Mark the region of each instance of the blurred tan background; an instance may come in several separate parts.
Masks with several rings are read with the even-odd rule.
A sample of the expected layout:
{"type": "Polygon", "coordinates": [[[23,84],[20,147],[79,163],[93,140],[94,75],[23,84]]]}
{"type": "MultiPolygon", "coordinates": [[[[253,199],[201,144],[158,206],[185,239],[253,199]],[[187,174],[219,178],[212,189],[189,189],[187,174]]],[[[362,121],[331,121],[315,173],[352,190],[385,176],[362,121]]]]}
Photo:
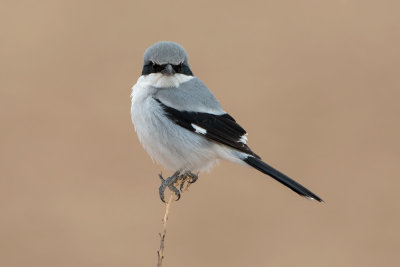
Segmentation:
{"type": "Polygon", "coordinates": [[[171,209],[167,235],[164,266],[399,266],[400,234],[400,165],[399,118],[400,22],[398,1],[161,1],[3,1],[0,5],[0,123],[0,267],[23,266],[155,266],[164,207],[158,197],[159,171],[170,174],[151,161],[139,144],[130,119],[130,89],[141,73],[142,54],[149,45],[160,40],[172,40],[181,43],[188,51],[193,72],[211,88],[226,110],[249,131],[249,145],[268,162],[307,186],[326,200],[324,204],[308,201],[254,170],[223,162],[210,173],[201,175],[199,180],[171,209]]]}

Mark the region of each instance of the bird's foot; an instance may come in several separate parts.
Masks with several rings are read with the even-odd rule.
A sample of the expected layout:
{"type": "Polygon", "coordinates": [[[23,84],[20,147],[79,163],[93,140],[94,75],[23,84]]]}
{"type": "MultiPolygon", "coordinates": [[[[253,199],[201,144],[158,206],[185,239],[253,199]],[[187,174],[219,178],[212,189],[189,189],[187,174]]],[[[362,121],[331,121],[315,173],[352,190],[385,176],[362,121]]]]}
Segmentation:
{"type": "Polygon", "coordinates": [[[186,189],[193,183],[197,181],[198,177],[198,175],[188,171],[183,172],[182,174],[180,170],[176,172],[172,175],[172,176],[166,179],[163,178],[161,174],[159,174],[159,177],[162,181],[161,186],[160,184],[159,191],[160,198],[165,204],[164,193],[167,187],[177,196],[176,202],[177,201],[179,200],[181,196],[181,192],[182,192],[186,189]],[[178,189],[177,187],[179,187],[179,191],[178,189]]]}
{"type": "Polygon", "coordinates": [[[160,200],[161,199],[165,204],[164,193],[167,187],[174,193],[177,197],[176,201],[180,199],[180,194],[179,190],[173,185],[181,178],[180,171],[177,171],[170,177],[166,179],[163,178],[161,173],[160,175],[159,173],[159,177],[162,181],[159,189],[160,200]]]}
{"type": "Polygon", "coordinates": [[[179,181],[180,179],[180,191],[183,192],[183,190],[187,189],[191,184],[197,181],[198,177],[198,175],[193,173],[189,171],[186,171],[185,173],[181,175],[179,181]]]}

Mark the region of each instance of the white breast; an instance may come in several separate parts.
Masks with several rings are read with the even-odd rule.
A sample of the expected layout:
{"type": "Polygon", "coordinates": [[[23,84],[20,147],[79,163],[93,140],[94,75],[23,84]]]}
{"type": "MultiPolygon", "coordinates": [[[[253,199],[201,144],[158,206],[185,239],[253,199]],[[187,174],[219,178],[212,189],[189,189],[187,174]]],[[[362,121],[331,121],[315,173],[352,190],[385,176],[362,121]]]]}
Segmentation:
{"type": "Polygon", "coordinates": [[[139,83],[143,86],[148,85],[146,86],[151,86],[157,88],[175,87],[179,87],[180,85],[181,84],[190,80],[194,77],[182,74],[176,74],[168,76],[160,73],[151,73],[151,74],[143,76],[140,77],[137,83],[138,84],[139,83]]]}
{"type": "Polygon", "coordinates": [[[159,77],[151,74],[149,75],[140,77],[132,89],[132,107],[131,109],[132,121],[140,141],[144,148],[153,159],[168,169],[175,171],[179,169],[186,169],[194,172],[208,170],[219,158],[218,145],[197,134],[191,132],[175,124],[167,118],[158,102],[154,100],[152,96],[160,89],[157,87],[164,87],[168,84],[173,85],[178,85],[185,81],[189,80],[188,76],[182,77],[167,76],[167,77],[159,77]]]}

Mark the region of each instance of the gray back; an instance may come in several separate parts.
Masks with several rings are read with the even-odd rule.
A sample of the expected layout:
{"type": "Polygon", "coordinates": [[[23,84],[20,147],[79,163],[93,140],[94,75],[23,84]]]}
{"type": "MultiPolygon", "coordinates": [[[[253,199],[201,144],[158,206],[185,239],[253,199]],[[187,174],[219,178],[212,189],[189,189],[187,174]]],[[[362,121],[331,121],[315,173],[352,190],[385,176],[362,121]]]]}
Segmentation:
{"type": "Polygon", "coordinates": [[[195,77],[194,78],[182,84],[178,87],[164,88],[159,89],[155,96],[157,98],[165,104],[181,111],[187,111],[204,112],[216,114],[222,114],[226,113],[221,107],[218,101],[211,91],[207,88],[205,84],[195,77]]]}

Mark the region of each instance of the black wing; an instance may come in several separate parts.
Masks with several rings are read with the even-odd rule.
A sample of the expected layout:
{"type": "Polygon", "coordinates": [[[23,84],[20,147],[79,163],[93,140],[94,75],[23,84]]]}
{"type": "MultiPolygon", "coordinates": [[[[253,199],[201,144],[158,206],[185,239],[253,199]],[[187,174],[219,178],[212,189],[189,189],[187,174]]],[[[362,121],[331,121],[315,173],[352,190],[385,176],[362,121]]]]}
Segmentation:
{"type": "Polygon", "coordinates": [[[155,98],[155,99],[161,106],[165,112],[166,116],[172,121],[182,127],[188,130],[203,136],[218,143],[228,146],[258,158],[261,158],[253,152],[252,153],[251,149],[242,141],[247,132],[239,125],[236,122],[229,114],[216,115],[207,113],[199,112],[180,111],[164,104],[159,100],[155,98]]]}
{"type": "Polygon", "coordinates": [[[197,112],[180,111],[164,104],[159,100],[155,98],[155,99],[161,106],[165,112],[166,116],[173,122],[182,127],[197,134],[202,135],[207,138],[218,143],[228,146],[250,155],[243,161],[260,171],[270,176],[299,194],[303,196],[315,199],[320,202],[323,200],[303,186],[267,164],[261,160],[259,156],[254,153],[245,143],[240,141],[242,137],[246,134],[246,132],[229,114],[216,115],[207,113],[197,112]]]}

